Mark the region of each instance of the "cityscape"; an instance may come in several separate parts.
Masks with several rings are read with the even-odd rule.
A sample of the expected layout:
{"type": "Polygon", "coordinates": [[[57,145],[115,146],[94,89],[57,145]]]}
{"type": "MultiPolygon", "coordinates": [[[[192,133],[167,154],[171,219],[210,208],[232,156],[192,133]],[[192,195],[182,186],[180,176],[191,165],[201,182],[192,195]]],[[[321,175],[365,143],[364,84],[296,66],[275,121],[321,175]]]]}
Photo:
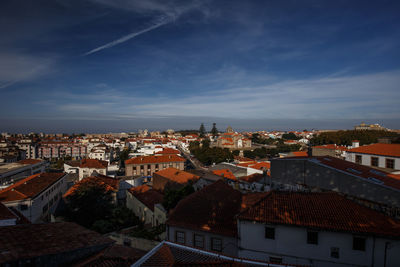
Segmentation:
{"type": "Polygon", "coordinates": [[[303,1],[125,0],[39,1],[5,0],[0,5],[0,154],[0,266],[241,266],[400,267],[400,3],[396,1],[303,1]]]}

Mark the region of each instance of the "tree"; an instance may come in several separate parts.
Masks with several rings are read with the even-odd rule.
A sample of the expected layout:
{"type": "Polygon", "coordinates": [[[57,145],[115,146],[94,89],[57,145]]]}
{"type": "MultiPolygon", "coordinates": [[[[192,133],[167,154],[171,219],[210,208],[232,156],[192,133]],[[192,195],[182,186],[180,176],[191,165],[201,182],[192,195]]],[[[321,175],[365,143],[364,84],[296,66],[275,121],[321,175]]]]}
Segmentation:
{"type": "Polygon", "coordinates": [[[204,125],[202,122],[199,130],[199,135],[200,137],[204,137],[205,131],[206,133],[204,125]]]}
{"type": "Polygon", "coordinates": [[[177,205],[180,200],[191,194],[195,191],[191,184],[189,184],[178,190],[174,189],[166,189],[163,200],[163,206],[168,210],[172,209],[177,205]]]}
{"type": "Polygon", "coordinates": [[[217,136],[218,135],[218,131],[216,127],[216,123],[213,123],[213,126],[211,130],[211,134],[214,136],[217,136]]]}
{"type": "Polygon", "coordinates": [[[87,184],[82,184],[71,194],[66,198],[67,202],[67,219],[75,222],[83,226],[88,228],[92,227],[93,223],[99,220],[104,220],[109,218],[111,214],[113,208],[111,192],[107,190],[106,185],[102,184],[94,183],[85,183],[87,184]]]}

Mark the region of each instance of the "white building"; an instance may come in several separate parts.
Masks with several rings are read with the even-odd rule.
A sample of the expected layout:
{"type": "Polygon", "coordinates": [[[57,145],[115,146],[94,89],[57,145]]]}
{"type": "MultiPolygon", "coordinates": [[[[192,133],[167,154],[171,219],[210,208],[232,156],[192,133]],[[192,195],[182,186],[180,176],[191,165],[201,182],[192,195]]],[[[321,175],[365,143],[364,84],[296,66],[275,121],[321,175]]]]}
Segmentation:
{"type": "Polygon", "coordinates": [[[30,176],[0,191],[0,199],[3,204],[8,207],[12,207],[19,211],[23,215],[32,222],[35,223],[49,220],[50,212],[53,212],[59,200],[66,191],[67,190],[66,173],[42,173],[30,176]]]}
{"type": "Polygon", "coordinates": [[[113,159],[113,154],[111,150],[105,145],[98,145],[96,146],[90,150],[88,157],[88,158],[93,159],[101,160],[103,161],[107,161],[109,164],[113,159]]]}
{"type": "Polygon", "coordinates": [[[347,152],[346,160],[359,164],[372,167],[376,167],[388,169],[390,171],[396,171],[400,170],[400,144],[391,144],[375,143],[377,144],[366,145],[349,149],[347,152]]]}
{"type": "Polygon", "coordinates": [[[400,266],[400,222],[368,208],[361,206],[334,192],[315,193],[276,192],[275,191],[268,194],[265,198],[241,213],[238,217],[239,249],[239,257],[247,258],[280,263],[316,266],[400,266]]]}

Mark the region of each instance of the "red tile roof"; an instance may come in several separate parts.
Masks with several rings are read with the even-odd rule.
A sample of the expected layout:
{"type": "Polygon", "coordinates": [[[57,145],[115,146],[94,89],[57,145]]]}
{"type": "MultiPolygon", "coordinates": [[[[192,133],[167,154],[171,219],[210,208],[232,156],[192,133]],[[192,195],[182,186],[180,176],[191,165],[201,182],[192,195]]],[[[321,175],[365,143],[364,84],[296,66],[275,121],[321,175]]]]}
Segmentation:
{"type": "Polygon", "coordinates": [[[180,151],[175,149],[169,148],[164,148],[163,150],[155,153],[156,154],[165,154],[163,155],[168,154],[166,155],[171,154],[180,154],[180,151]]]}
{"type": "Polygon", "coordinates": [[[174,168],[173,169],[172,167],[153,173],[168,179],[177,183],[184,184],[190,181],[198,180],[200,177],[191,173],[187,172],[174,168]]]}
{"type": "Polygon", "coordinates": [[[110,177],[102,175],[97,175],[99,176],[93,176],[87,177],[83,179],[75,184],[64,194],[64,198],[74,194],[80,187],[85,186],[102,186],[108,193],[108,191],[117,192],[119,189],[119,179],[117,179],[110,177]]]}
{"type": "Polygon", "coordinates": [[[157,191],[153,189],[147,185],[141,185],[143,186],[133,187],[128,190],[135,198],[136,198],[154,212],[154,205],[158,204],[163,202],[163,195],[157,191]]]}
{"type": "Polygon", "coordinates": [[[213,174],[229,179],[235,181],[237,181],[237,179],[234,175],[231,170],[227,169],[221,169],[217,170],[212,170],[213,174]]]}
{"type": "Polygon", "coordinates": [[[262,170],[264,168],[267,170],[269,170],[271,165],[270,162],[261,162],[247,166],[250,168],[256,169],[258,170],[262,170]]]}
{"type": "Polygon", "coordinates": [[[384,236],[400,237],[400,221],[391,218],[380,213],[360,205],[334,192],[316,193],[284,192],[272,191],[265,197],[255,205],[242,212],[238,217],[241,220],[257,221],[263,223],[290,225],[336,231],[350,232],[355,233],[365,233],[384,236]]]}
{"type": "Polygon", "coordinates": [[[0,252],[0,265],[5,263],[16,262],[22,259],[31,259],[42,256],[60,255],[66,253],[74,253],[79,250],[99,248],[111,245],[114,241],[95,232],[73,223],[61,222],[63,223],[29,224],[0,227],[0,252]]]}
{"type": "Polygon", "coordinates": [[[132,164],[148,164],[155,163],[174,162],[185,162],[185,159],[179,156],[175,155],[163,155],[159,156],[147,156],[132,158],[125,161],[126,166],[127,165],[132,164]]]}
{"type": "Polygon", "coordinates": [[[28,177],[19,181],[12,185],[0,191],[0,201],[4,202],[21,200],[35,197],[41,193],[44,190],[63,177],[66,173],[39,173],[41,174],[36,174],[28,177]]]}
{"type": "Polygon", "coordinates": [[[16,163],[25,164],[29,164],[31,165],[36,164],[44,161],[41,160],[39,159],[23,159],[25,160],[21,160],[16,163]]]}
{"type": "Polygon", "coordinates": [[[95,159],[82,159],[81,163],[79,167],[82,168],[89,168],[102,169],[107,168],[109,162],[95,159]]]}
{"type": "Polygon", "coordinates": [[[349,149],[348,152],[353,153],[358,153],[369,154],[387,156],[396,157],[400,157],[400,144],[389,144],[378,143],[374,144],[362,146],[355,148],[349,149]]]}
{"type": "Polygon", "coordinates": [[[295,152],[290,152],[294,155],[292,156],[299,157],[304,157],[308,156],[308,155],[307,151],[293,151],[295,152]]]}

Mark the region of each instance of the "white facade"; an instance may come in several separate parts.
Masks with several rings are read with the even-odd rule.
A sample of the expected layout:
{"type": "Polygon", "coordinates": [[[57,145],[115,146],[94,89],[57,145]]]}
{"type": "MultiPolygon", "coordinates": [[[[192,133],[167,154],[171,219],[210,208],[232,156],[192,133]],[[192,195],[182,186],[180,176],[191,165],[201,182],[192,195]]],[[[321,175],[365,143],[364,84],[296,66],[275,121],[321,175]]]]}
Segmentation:
{"type": "Polygon", "coordinates": [[[318,244],[308,244],[307,239],[307,228],[302,227],[278,225],[266,225],[261,223],[246,221],[238,221],[239,237],[239,257],[268,261],[272,259],[282,259],[282,263],[327,267],[332,266],[384,266],[384,257],[386,249],[386,267],[393,267],[400,266],[400,241],[369,236],[354,235],[350,233],[312,230],[318,232],[318,244]],[[353,237],[360,237],[365,238],[365,250],[353,250],[353,237]],[[274,228],[275,234],[274,239],[265,238],[266,226],[274,228]]]}
{"type": "Polygon", "coordinates": [[[79,167],[79,180],[83,180],[82,179],[93,175],[94,172],[98,172],[96,173],[103,175],[107,175],[107,168],[89,168],[79,167]]]}
{"type": "Polygon", "coordinates": [[[59,179],[37,195],[33,198],[15,201],[3,202],[4,205],[8,207],[13,207],[21,213],[28,219],[33,223],[41,222],[48,219],[50,215],[55,209],[59,200],[61,199],[63,194],[67,191],[67,184],[66,180],[67,174],[59,179]]]}
{"type": "Polygon", "coordinates": [[[351,162],[360,164],[358,160],[359,159],[361,159],[361,165],[372,167],[387,168],[386,163],[386,159],[393,160],[394,162],[394,166],[393,170],[400,170],[400,158],[396,157],[384,156],[368,154],[352,152],[347,152],[346,159],[346,161],[350,161],[351,162]],[[370,165],[374,162],[372,163],[372,158],[377,158],[377,166],[370,165]]]}

